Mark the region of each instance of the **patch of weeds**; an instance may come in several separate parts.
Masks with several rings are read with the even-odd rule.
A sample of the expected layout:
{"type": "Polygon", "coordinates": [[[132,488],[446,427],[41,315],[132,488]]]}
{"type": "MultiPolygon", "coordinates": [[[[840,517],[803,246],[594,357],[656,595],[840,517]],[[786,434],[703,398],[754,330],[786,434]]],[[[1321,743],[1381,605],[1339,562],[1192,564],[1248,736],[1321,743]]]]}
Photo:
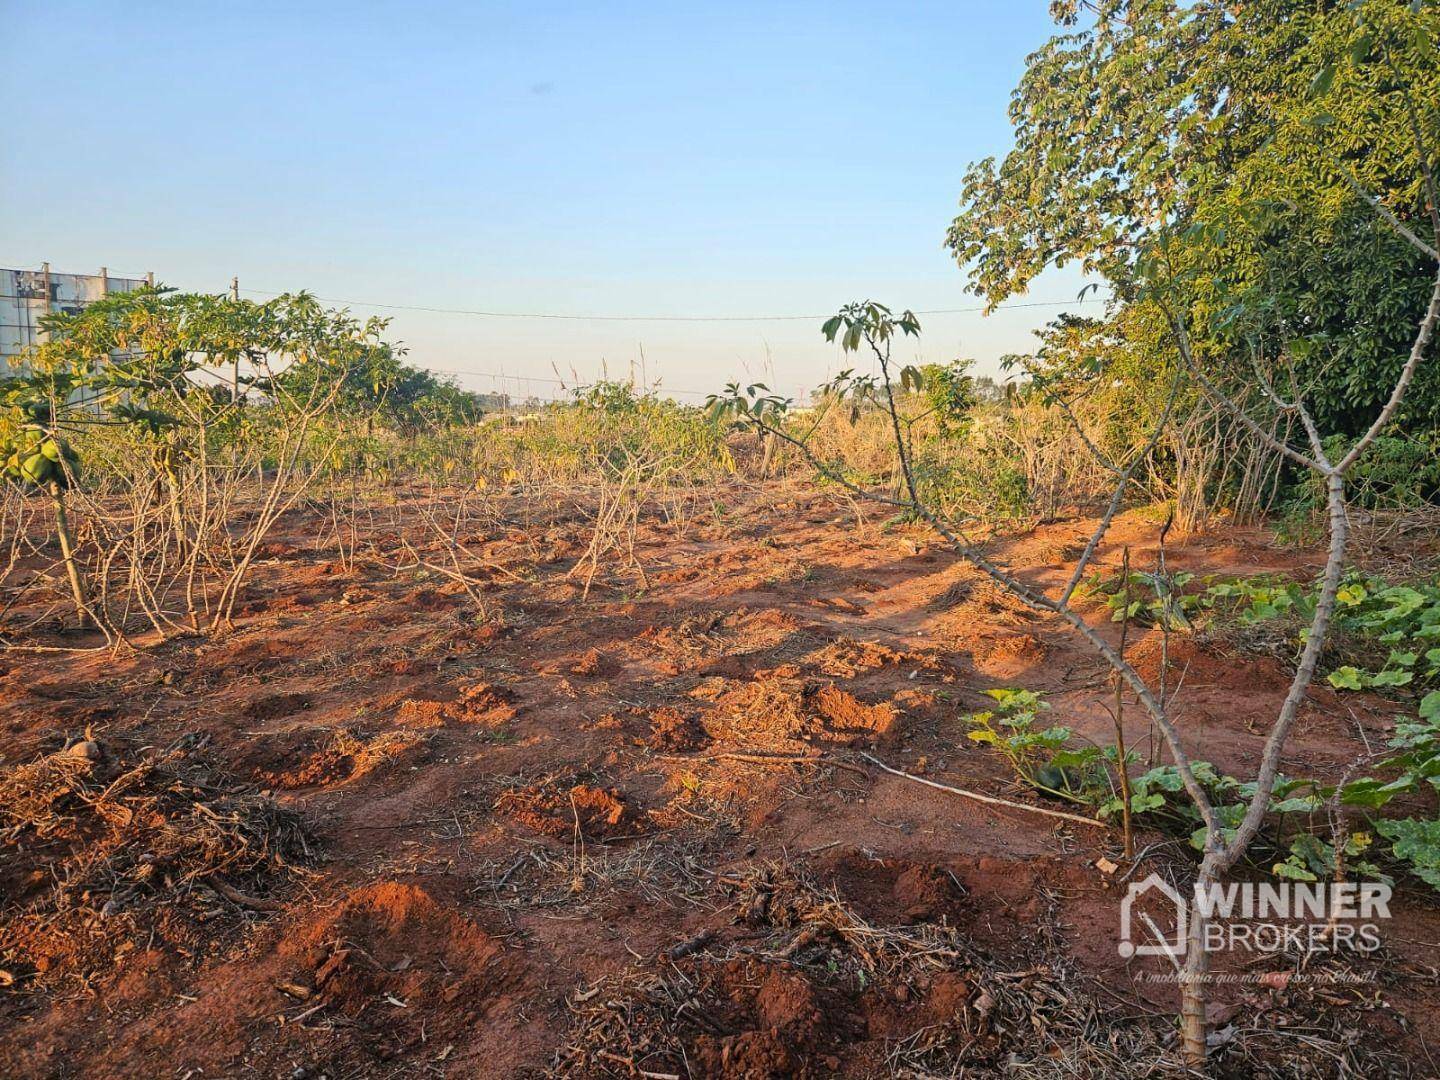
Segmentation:
{"type": "Polygon", "coordinates": [[[1184,591],[1196,575],[1188,572],[1162,574],[1132,571],[1127,578],[1120,573],[1107,577],[1101,574],[1092,575],[1085,584],[1086,594],[1109,609],[1112,623],[1128,621],[1142,625],[1162,627],[1173,631],[1192,629],[1192,617],[1203,605],[1205,596],[1184,591]]]}
{"type": "MultiPolygon", "coordinates": [[[[1428,788],[1440,794],[1440,691],[1433,691],[1421,702],[1419,719],[1399,723],[1389,746],[1396,753],[1376,766],[1391,776],[1365,776],[1332,786],[1311,778],[1278,778],[1272,794],[1265,827],[1251,853],[1256,862],[1280,878],[1305,881],[1337,878],[1342,872],[1389,881],[1385,868],[1404,871],[1440,889],[1440,819],[1380,817],[1378,812],[1398,798],[1428,788]],[[1361,818],[1354,828],[1340,816],[1347,812],[1361,818]],[[1390,844],[1375,843],[1377,834],[1390,844]]],[[[1115,746],[1074,745],[1074,730],[1064,725],[1044,725],[1040,718],[1049,707],[1039,692],[1010,687],[987,691],[997,707],[967,716],[969,739],[1001,754],[1019,779],[1043,794],[1094,807],[1099,819],[1113,819],[1126,808],[1115,779],[1118,756],[1115,746]]],[[[1203,852],[1206,830],[1175,765],[1163,765],[1129,778],[1131,817],[1176,836],[1188,836],[1192,848],[1203,852]]],[[[1226,842],[1233,840],[1257,787],[1221,772],[1207,761],[1194,761],[1191,770],[1215,807],[1226,842]]],[[[1130,753],[1127,768],[1138,759],[1130,753]]]]}
{"type": "Polygon", "coordinates": [[[1108,793],[1109,788],[1103,765],[1103,751],[1097,746],[1070,747],[1074,737],[1073,729],[1063,725],[1039,726],[1039,717],[1051,707],[1038,692],[1015,688],[985,691],[997,703],[995,709],[971,714],[965,718],[970,727],[968,739],[992,748],[1004,756],[1019,779],[1047,795],[1079,803],[1094,803],[1097,788],[1108,793]]]}

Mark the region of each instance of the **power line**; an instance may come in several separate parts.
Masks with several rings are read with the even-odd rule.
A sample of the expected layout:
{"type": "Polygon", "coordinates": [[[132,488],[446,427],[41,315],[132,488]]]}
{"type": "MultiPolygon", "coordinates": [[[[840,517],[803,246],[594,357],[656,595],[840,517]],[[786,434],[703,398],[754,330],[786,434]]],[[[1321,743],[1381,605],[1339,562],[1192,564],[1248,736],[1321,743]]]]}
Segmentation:
{"type": "MultiPolygon", "coordinates": [[[[500,319],[568,321],[583,322],[655,322],[702,323],[819,321],[834,313],[792,315],[645,315],[585,314],[538,312],[512,312],[353,300],[316,296],[319,302],[359,307],[500,319]]],[[[984,313],[1007,310],[1082,305],[1087,302],[1083,293],[1074,299],[1037,300],[1000,305],[992,309],[984,305],[945,309],[924,309],[913,313],[924,316],[984,313]]],[[[540,376],[439,368],[423,365],[424,369],[439,374],[500,380],[523,378],[528,382],[540,382],[566,387],[571,381],[540,376]]],[[[270,297],[286,295],[280,291],[244,288],[236,290],[234,280],[230,291],[270,297]]],[[[661,388],[663,393],[692,396],[708,396],[709,391],[661,388]]]]}
{"type": "MultiPolygon", "coordinates": [[[[514,381],[539,382],[570,388],[584,384],[584,380],[578,378],[569,380],[514,372],[510,373],[440,368],[427,365],[422,365],[426,371],[436,374],[441,374],[514,381]]],[[[658,391],[665,394],[677,394],[693,396],[709,396],[713,391],[664,387],[663,383],[657,386],[658,391]]]]}
{"type": "MultiPolygon", "coordinates": [[[[812,321],[825,319],[835,312],[797,315],[633,315],[526,312],[509,312],[376,302],[316,296],[316,301],[360,307],[472,316],[486,318],[579,321],[658,322],[753,322],[812,321]]],[[[1001,305],[993,309],[997,311],[1028,308],[1063,306],[1086,303],[1083,299],[1058,299],[1001,305]]],[[[913,312],[919,316],[982,313],[992,310],[984,305],[947,309],[929,309],[913,312]]],[[[242,293],[275,297],[285,293],[270,290],[240,289],[242,293]]]]}
{"type": "MultiPolygon", "coordinates": [[[[647,315],[583,314],[539,312],[513,312],[366,301],[317,296],[316,300],[326,303],[351,305],[360,307],[472,316],[486,318],[579,321],[656,322],[762,322],[809,321],[828,318],[834,311],[815,314],[773,315],[647,315]]],[[[915,311],[916,315],[949,315],[1082,304],[1086,302],[1083,294],[1075,299],[1039,300],[1000,305],[992,309],[984,305],[944,309],[927,309],[915,311]]],[[[244,288],[237,291],[253,295],[274,297],[284,295],[284,291],[244,288]]],[[[141,276],[123,280],[144,280],[141,276]]],[[[118,274],[110,273],[111,278],[120,278],[118,274]]]]}
{"type": "MultiPolygon", "coordinates": [[[[650,315],[585,314],[538,312],[512,312],[379,302],[315,296],[320,302],[370,308],[462,315],[487,318],[575,321],[654,322],[763,322],[808,321],[824,319],[835,313],[779,315],[650,315]]],[[[945,309],[926,309],[915,311],[916,315],[947,315],[1084,304],[1084,296],[1074,299],[1039,300],[1000,305],[992,309],[984,305],[945,309]]],[[[239,292],[259,296],[275,297],[287,294],[283,291],[243,288],[239,292]]],[[[123,280],[144,280],[128,277],[123,280]]],[[[120,277],[112,272],[111,279],[120,277]]]]}

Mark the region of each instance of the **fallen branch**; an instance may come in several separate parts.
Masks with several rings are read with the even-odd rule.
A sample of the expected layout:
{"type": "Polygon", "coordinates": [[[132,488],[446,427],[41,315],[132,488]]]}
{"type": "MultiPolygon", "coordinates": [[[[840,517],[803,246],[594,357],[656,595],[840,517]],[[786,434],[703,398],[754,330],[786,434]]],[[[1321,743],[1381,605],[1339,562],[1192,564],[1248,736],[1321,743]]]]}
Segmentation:
{"type": "Polygon", "coordinates": [[[907,773],[887,765],[875,756],[862,751],[861,756],[885,771],[909,780],[979,802],[1047,816],[1098,828],[1106,828],[1105,824],[1097,820],[1070,813],[1030,805],[985,795],[944,784],[907,773]]]}
{"type": "Polygon", "coordinates": [[[283,909],[284,905],[278,902],[252,897],[235,889],[223,881],[217,876],[212,874],[205,877],[203,883],[225,899],[243,908],[259,912],[269,912],[283,909]]]}
{"type": "Polygon", "coordinates": [[[693,937],[672,947],[667,954],[670,960],[677,960],[696,953],[708,946],[717,936],[717,931],[713,929],[706,929],[693,937]]]}
{"type": "Polygon", "coordinates": [[[610,1051],[600,1050],[597,1055],[611,1062],[625,1066],[633,1071],[633,1073],[647,1080],[682,1080],[679,1074],[649,1071],[639,1068],[631,1059],[623,1057],[610,1051]]]}

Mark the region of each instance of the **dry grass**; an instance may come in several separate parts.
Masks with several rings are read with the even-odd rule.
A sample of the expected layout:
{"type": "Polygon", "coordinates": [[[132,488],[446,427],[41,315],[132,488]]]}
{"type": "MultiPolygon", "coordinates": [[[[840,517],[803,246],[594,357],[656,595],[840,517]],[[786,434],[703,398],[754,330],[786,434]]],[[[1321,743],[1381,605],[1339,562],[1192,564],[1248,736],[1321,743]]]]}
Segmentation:
{"type": "MultiPolygon", "coordinates": [[[[1172,1017],[1129,1001],[1053,959],[1065,955],[1052,920],[1041,920],[1027,962],[1001,962],[970,942],[961,929],[946,922],[903,926],[873,924],[795,861],[755,866],[737,876],[711,875],[728,897],[735,928],[707,930],[624,972],[578,991],[569,1001],[573,1017],[570,1035],[546,1075],[566,1077],[686,1077],[706,1075],[718,1060],[738,1075],[813,1074],[829,1050],[854,1043],[856,1033],[907,1016],[901,1035],[871,1036],[869,1075],[924,1080],[945,1077],[1141,1078],[1191,1076],[1180,1061],[1172,1017]]],[[[1239,1017],[1217,1030],[1214,1075],[1234,1077],[1410,1076],[1410,1064],[1362,1035],[1357,1015],[1297,997],[1282,1027],[1262,1017],[1239,1017]]]]}
{"type": "Polygon", "coordinates": [[[952,925],[878,926],[866,921],[832,889],[823,888],[797,863],[771,863],[737,877],[716,879],[729,891],[734,919],[746,929],[726,944],[704,934],[670,952],[670,963],[657,972],[638,969],[579,993],[570,1003],[575,1016],[570,1041],[556,1054],[554,1073],[567,1077],[703,1075],[693,1055],[718,1047],[730,1061],[763,1048],[772,1065],[788,1059],[815,1061],[830,1046],[851,1037],[867,1011],[892,1000],[916,1003],[916,1021],[904,1038],[875,1040],[875,1074],[902,1077],[994,1075],[1139,1077],[1166,1075],[1174,1054],[1163,1045],[1163,1027],[1148,1017],[1117,1019],[1064,973],[1041,964],[1017,971],[986,956],[952,925]],[[778,986],[790,988],[805,1005],[796,1024],[766,1027],[775,1017],[762,1000],[778,986]],[[736,999],[759,997],[758,1016],[736,1009],[736,999]],[[737,994],[737,981],[752,988],[737,994]]]}
{"type": "Polygon", "coordinates": [[[263,894],[315,853],[299,816],[260,796],[220,788],[203,765],[179,752],[153,752],[127,760],[89,740],[67,750],[9,770],[0,780],[0,838],[11,900],[0,928],[0,961],[13,980],[45,985],[67,976],[87,985],[100,963],[137,946],[141,936],[171,938],[230,913],[267,911],[280,907],[263,894]]]}

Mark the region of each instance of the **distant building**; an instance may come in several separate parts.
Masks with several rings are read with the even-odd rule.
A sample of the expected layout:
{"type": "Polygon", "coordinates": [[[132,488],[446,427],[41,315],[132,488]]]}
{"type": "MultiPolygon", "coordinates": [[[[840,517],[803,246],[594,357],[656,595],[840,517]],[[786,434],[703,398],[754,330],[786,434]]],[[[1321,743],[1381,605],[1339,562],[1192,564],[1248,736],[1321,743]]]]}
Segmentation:
{"type": "Polygon", "coordinates": [[[78,312],[86,305],[112,292],[126,292],[153,283],[153,273],[141,278],[111,277],[103,267],[98,274],[53,273],[46,262],[39,271],[0,269],[0,379],[15,373],[14,361],[30,346],[44,339],[39,319],[51,312],[78,312]]]}

